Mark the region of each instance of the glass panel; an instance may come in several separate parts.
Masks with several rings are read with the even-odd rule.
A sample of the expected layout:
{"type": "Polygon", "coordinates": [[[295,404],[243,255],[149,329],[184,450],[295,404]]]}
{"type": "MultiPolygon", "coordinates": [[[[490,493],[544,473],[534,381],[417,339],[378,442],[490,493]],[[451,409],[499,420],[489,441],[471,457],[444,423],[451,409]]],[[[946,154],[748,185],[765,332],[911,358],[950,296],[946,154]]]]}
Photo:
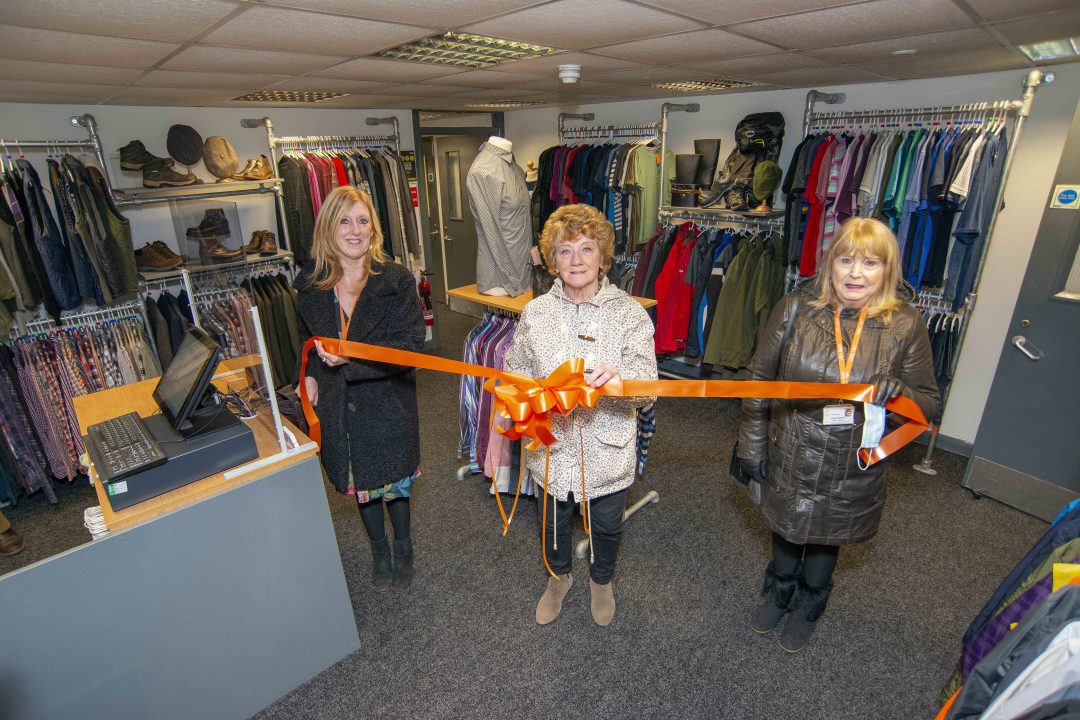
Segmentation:
{"type": "Polygon", "coordinates": [[[456,220],[462,220],[461,187],[460,160],[459,151],[446,151],[446,181],[449,219],[456,220]]]}

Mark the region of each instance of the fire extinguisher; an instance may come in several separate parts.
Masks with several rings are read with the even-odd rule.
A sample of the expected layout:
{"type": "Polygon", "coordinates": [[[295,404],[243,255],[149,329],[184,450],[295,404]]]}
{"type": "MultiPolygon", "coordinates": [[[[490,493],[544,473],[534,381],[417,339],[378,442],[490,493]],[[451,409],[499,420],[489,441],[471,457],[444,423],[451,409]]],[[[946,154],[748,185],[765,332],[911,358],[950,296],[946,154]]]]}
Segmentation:
{"type": "Polygon", "coordinates": [[[434,312],[431,286],[426,277],[431,273],[421,272],[421,276],[418,285],[418,291],[422,312],[424,322],[426,326],[434,326],[434,312]]]}

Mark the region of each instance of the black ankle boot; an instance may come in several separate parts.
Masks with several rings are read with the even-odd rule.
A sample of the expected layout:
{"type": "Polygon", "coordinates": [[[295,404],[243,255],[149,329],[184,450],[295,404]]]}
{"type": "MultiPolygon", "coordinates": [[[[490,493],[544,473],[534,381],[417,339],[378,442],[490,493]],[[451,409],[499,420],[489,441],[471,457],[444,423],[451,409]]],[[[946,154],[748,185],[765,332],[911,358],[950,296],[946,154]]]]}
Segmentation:
{"type": "Polygon", "coordinates": [[[797,595],[800,572],[798,567],[793,574],[777,574],[771,561],[766,569],[762,593],[767,595],[766,599],[756,608],[752,615],[750,626],[753,631],[760,634],[770,632],[787,615],[794,605],[797,595]]]}
{"type": "Polygon", "coordinates": [[[391,551],[389,541],[385,535],[380,540],[371,542],[373,561],[373,567],[372,576],[375,589],[381,592],[388,590],[393,579],[391,551]]]}
{"type": "Polygon", "coordinates": [[[797,604],[790,614],[787,622],[781,634],[780,646],[783,650],[793,653],[798,651],[806,645],[815,630],[816,623],[823,613],[834,585],[830,579],[826,586],[820,588],[808,587],[800,581],[800,590],[797,604]]]}
{"type": "Polygon", "coordinates": [[[393,583],[395,587],[406,589],[410,587],[413,579],[413,549],[410,537],[402,540],[394,539],[393,578],[393,583]]]}

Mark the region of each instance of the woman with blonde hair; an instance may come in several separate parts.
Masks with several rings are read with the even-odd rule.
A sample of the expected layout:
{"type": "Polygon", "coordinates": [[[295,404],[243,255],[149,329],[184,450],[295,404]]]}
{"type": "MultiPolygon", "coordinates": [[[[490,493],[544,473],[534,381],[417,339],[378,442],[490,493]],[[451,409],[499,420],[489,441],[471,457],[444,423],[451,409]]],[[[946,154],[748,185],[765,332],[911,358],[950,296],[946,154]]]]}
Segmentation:
{"type": "MultiPolygon", "coordinates": [[[[550,291],[526,304],[506,359],[506,370],[535,378],[544,378],[567,360],[584,358],[587,383],[596,388],[621,379],[656,379],[657,373],[651,320],[637,301],[603,277],[611,265],[614,245],[614,228],[600,212],[588,205],[567,205],[555,211],[545,224],[539,244],[547,266],[556,277],[550,291]]],[[[558,441],[550,449],[549,465],[544,450],[529,453],[528,468],[537,483],[547,475],[547,492],[544,498],[544,558],[551,575],[536,608],[535,619],[541,626],[556,620],[564,598],[573,585],[570,523],[575,501],[584,505],[583,513],[591,528],[590,601],[594,622],[607,626],[616,612],[612,581],[623,528],[625,493],[635,478],[637,409],[652,399],[602,396],[595,408],[577,408],[568,416],[553,416],[552,430],[558,441]]]]}
{"type": "MultiPolygon", "coordinates": [[[[316,362],[309,363],[305,381],[307,393],[323,427],[321,457],[328,479],[340,493],[354,494],[373,550],[373,583],[378,590],[410,586],[413,576],[413,551],[410,533],[409,499],[412,485],[419,473],[419,431],[414,369],[329,354],[321,342],[315,343],[316,362]],[[394,529],[393,554],[385,531],[384,504],[394,529]]],[[[413,274],[391,260],[383,248],[383,235],[370,196],[354,187],[345,186],[333,190],[322,204],[314,229],[311,261],[300,271],[295,282],[301,346],[312,336],[333,337],[411,351],[420,350],[426,336],[413,274]]],[[[299,382],[299,362],[293,377],[299,382]]]]}
{"type": "Polygon", "coordinates": [[[822,259],[816,284],[786,295],[774,309],[760,335],[750,368],[754,380],[874,384],[874,404],[857,404],[824,400],[743,399],[737,453],[744,471],[762,485],[761,511],[772,533],[772,560],[766,568],[763,592],[769,595],[752,615],[751,629],[766,634],[787,617],[779,642],[783,649],[794,653],[807,643],[828,601],[840,546],[869,540],[876,534],[885,501],[885,462],[864,469],[856,456],[860,447],[876,447],[884,429],[884,403],[901,393],[916,402],[927,417],[936,417],[940,402],[927,330],[921,317],[898,296],[900,258],[896,238],[886,225],[874,219],[853,218],[844,223],[822,259]]]}

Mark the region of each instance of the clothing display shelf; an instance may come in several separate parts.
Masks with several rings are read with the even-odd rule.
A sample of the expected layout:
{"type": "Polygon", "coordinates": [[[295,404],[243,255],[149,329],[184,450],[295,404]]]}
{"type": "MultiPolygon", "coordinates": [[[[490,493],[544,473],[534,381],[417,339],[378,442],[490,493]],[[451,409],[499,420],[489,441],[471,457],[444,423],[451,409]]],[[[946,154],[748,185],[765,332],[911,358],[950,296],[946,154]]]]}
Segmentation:
{"type": "MultiPolygon", "coordinates": [[[[969,316],[974,310],[980,283],[1016,150],[1026,119],[1030,114],[1037,88],[1054,80],[1054,73],[1033,69],[1022,80],[1022,98],[944,106],[912,108],[874,109],[816,112],[815,105],[819,100],[832,106],[846,101],[845,93],[828,94],[817,90],[808,91],[803,122],[803,137],[816,130],[825,131],[879,127],[898,128],[933,127],[956,124],[1002,122],[1011,119],[1013,124],[1000,182],[986,233],[987,242],[978,260],[971,291],[965,299],[962,312],[969,316]]],[[[914,469],[927,474],[936,475],[932,465],[932,456],[937,443],[938,423],[933,421],[926,456],[914,469]]],[[[957,344],[958,349],[951,362],[950,375],[954,374],[970,322],[969,317],[961,326],[957,344]]],[[[943,392],[941,407],[944,413],[952,383],[943,392]]]]}
{"type": "Polygon", "coordinates": [[[396,116],[369,117],[364,120],[367,125],[393,124],[393,133],[388,135],[318,135],[296,136],[275,136],[271,117],[241,120],[241,126],[245,128],[265,127],[267,137],[267,145],[270,153],[271,167],[274,174],[274,192],[279,213],[283,247],[293,249],[285,216],[282,187],[278,167],[278,149],[357,148],[387,146],[391,146],[396,154],[400,154],[400,133],[399,122],[396,116]]]}
{"type": "Polygon", "coordinates": [[[0,148],[6,158],[11,159],[10,151],[13,147],[22,158],[24,148],[43,149],[49,152],[68,150],[88,150],[92,152],[111,192],[113,185],[105,158],[95,118],[89,114],[70,116],[69,120],[72,125],[85,128],[88,134],[88,140],[51,139],[47,140],[26,140],[7,137],[0,137],[0,148]]]}
{"type": "MultiPolygon", "coordinates": [[[[699,227],[714,228],[735,227],[748,230],[782,232],[784,224],[783,211],[771,211],[764,213],[749,211],[744,212],[703,208],[689,208],[666,206],[659,209],[659,220],[661,225],[690,221],[699,227]]],[[[658,375],[672,379],[720,379],[721,375],[712,373],[701,367],[699,358],[691,359],[684,356],[676,355],[664,359],[658,366],[658,375]]]]}

